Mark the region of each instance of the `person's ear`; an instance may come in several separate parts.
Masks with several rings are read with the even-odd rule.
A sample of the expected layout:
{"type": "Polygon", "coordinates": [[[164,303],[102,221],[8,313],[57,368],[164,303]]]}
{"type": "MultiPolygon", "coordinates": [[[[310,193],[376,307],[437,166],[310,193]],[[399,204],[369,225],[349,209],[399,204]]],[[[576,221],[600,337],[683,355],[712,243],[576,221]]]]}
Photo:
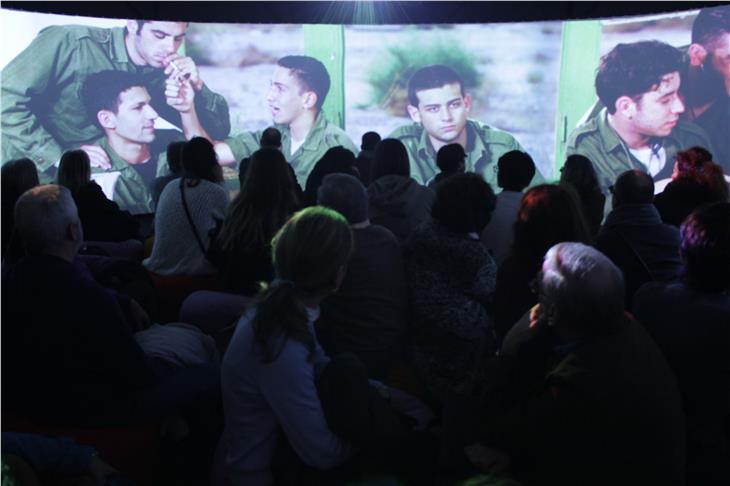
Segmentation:
{"type": "Polygon", "coordinates": [[[469,113],[471,108],[472,103],[472,99],[470,95],[468,94],[467,94],[463,97],[465,109],[467,113],[469,113]]]}
{"type": "Polygon", "coordinates": [[[100,110],[97,114],[97,119],[99,123],[103,128],[110,129],[116,129],[116,117],[114,113],[108,110],[100,110]]]}
{"type": "Polygon", "coordinates": [[[335,278],[333,292],[337,292],[341,286],[341,285],[344,280],[347,270],[347,265],[345,264],[338,268],[335,278]]]}
{"type": "Polygon", "coordinates": [[[703,45],[694,43],[689,46],[688,53],[690,61],[690,65],[694,67],[702,67],[707,57],[708,53],[703,45]]]}
{"type": "Polygon", "coordinates": [[[418,108],[414,106],[409,104],[408,106],[407,104],[407,110],[413,122],[420,123],[421,121],[420,113],[418,108]]]}
{"type": "Polygon", "coordinates": [[[134,20],[127,20],[126,25],[128,32],[133,35],[137,34],[137,33],[139,26],[138,21],[134,20]]]}
{"type": "Polygon", "coordinates": [[[304,109],[311,109],[315,107],[317,102],[317,96],[315,92],[311,91],[308,91],[303,94],[302,102],[304,109]]]}
{"type": "Polygon", "coordinates": [[[83,242],[83,232],[82,227],[79,221],[71,223],[67,226],[66,233],[66,238],[71,241],[76,242],[80,244],[83,242]]]}
{"type": "Polygon", "coordinates": [[[636,111],[636,102],[628,96],[622,96],[617,99],[615,103],[616,109],[616,113],[620,114],[626,118],[631,119],[635,115],[636,111]]]}

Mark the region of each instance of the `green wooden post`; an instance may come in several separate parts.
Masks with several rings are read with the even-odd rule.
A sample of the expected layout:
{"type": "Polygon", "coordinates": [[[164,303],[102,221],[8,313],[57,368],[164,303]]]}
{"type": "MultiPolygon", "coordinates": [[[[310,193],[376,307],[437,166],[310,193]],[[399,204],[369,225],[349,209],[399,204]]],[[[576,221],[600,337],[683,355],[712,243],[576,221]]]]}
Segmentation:
{"type": "Polygon", "coordinates": [[[601,26],[600,21],[596,20],[588,21],[574,21],[564,22],[563,26],[558,105],[556,116],[556,146],[555,169],[554,173],[556,179],[564,162],[567,140],[571,132],[581,118],[597,99],[595,91],[595,76],[600,60],[600,48],[601,26]]]}
{"type": "Polygon", "coordinates": [[[345,75],[344,71],[345,51],[344,26],[340,25],[303,25],[304,43],[305,54],[321,61],[329,72],[331,83],[330,89],[323,106],[324,113],[329,121],[345,129],[345,75]]]}

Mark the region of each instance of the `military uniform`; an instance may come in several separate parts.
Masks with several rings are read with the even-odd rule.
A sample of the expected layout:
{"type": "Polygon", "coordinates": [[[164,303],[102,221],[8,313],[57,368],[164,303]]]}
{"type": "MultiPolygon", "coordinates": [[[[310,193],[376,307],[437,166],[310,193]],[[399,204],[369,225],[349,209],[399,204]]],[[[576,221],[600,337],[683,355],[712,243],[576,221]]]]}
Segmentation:
{"type": "MultiPolygon", "coordinates": [[[[466,172],[475,172],[483,175],[484,179],[496,189],[496,181],[497,175],[494,169],[500,156],[512,150],[525,151],[517,140],[509,133],[488,126],[469,119],[466,124],[467,138],[465,168],[466,172]]],[[[433,148],[427,133],[421,124],[415,123],[398,128],[387,137],[398,139],[404,144],[408,152],[410,161],[410,176],[421,184],[426,184],[435,177],[439,170],[436,164],[436,152],[433,148]]],[[[531,185],[545,182],[542,176],[537,169],[531,185]]]]}
{"type": "MultiPolygon", "coordinates": [[[[307,135],[303,144],[291,156],[291,137],[289,125],[274,125],[282,134],[282,151],[294,170],[298,181],[301,187],[305,187],[307,178],[315,165],[331,147],[342,146],[357,155],[358,151],[357,147],[342,129],[328,121],[321,111],[315,119],[315,123],[307,135]]],[[[263,130],[253,133],[245,132],[223,140],[229,146],[238,165],[243,157],[247,157],[260,148],[260,141],[263,130]]]]}
{"type": "MultiPolygon", "coordinates": [[[[144,75],[154,109],[166,120],[179,124],[180,114],[166,103],[164,93],[166,77],[162,69],[136,65],[129,59],[124,40],[125,29],[121,27],[108,29],[83,26],[52,26],[42,30],[29,46],[8,64],[2,71],[2,161],[20,157],[28,157],[36,163],[42,180],[49,181],[53,171],[45,172],[57,162],[64,151],[92,143],[104,135],[96,120],[88,114],[80,97],[80,91],[87,75],[106,70],[132,72],[144,75]]],[[[204,86],[195,96],[196,109],[201,122],[212,136],[218,139],[226,137],[230,130],[228,105],[225,99],[204,86]]]]}
{"type": "MultiPolygon", "coordinates": [[[[604,107],[600,113],[575,129],[570,135],[566,149],[566,155],[579,154],[586,156],[593,164],[596,171],[601,189],[606,193],[609,186],[615,183],[618,176],[625,171],[635,169],[646,171],[646,166],[637,159],[615,131],[609,124],[607,118],[607,111],[604,107]]],[[[680,119],[670,135],[656,140],[666,151],[666,162],[664,168],[654,176],[654,180],[659,180],[671,177],[675,158],[677,152],[694,146],[700,146],[712,150],[709,138],[701,128],[693,123],[680,119]]]]}
{"type": "MultiPolygon", "coordinates": [[[[154,206],[149,188],[141,176],[132,165],[120,158],[118,154],[112,149],[105,137],[94,142],[105,150],[110,157],[111,165],[110,169],[92,168],[92,176],[104,189],[106,195],[109,191],[109,187],[113,187],[112,199],[118,204],[121,209],[126,210],[133,214],[154,213],[154,206]]],[[[156,139],[150,146],[151,159],[148,163],[156,164],[156,178],[170,173],[166,155],[167,144],[176,140],[183,140],[182,133],[174,130],[157,130],[156,139]]]]}

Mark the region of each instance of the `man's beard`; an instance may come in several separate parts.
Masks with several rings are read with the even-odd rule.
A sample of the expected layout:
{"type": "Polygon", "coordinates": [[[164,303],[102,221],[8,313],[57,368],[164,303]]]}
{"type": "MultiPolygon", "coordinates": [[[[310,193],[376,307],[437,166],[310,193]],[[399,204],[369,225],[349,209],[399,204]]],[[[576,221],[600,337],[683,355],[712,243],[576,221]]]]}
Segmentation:
{"type": "Polygon", "coordinates": [[[689,88],[687,94],[687,99],[691,108],[702,106],[726,95],[725,81],[723,77],[714,67],[712,63],[712,55],[709,54],[702,67],[693,69],[689,74],[689,88]]]}

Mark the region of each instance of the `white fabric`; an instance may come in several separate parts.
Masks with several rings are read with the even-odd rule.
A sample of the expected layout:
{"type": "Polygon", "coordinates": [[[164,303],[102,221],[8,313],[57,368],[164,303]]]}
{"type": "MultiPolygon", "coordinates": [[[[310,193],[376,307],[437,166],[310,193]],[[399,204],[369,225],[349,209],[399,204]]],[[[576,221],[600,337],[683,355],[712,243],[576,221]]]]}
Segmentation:
{"type": "Polygon", "coordinates": [[[653,177],[659,173],[664,167],[666,163],[666,151],[663,146],[657,150],[653,147],[645,147],[647,148],[635,149],[628,149],[647,169],[647,172],[653,177]]]}
{"type": "Polygon", "coordinates": [[[148,329],[135,333],[134,338],[148,357],[159,358],[179,367],[189,367],[218,361],[219,359],[215,342],[213,338],[205,334],[196,327],[192,325],[181,323],[172,323],[164,325],[154,324],[148,329]]]}
{"type": "Polygon", "coordinates": [[[513,225],[516,220],[523,193],[519,192],[505,190],[497,195],[497,204],[490,221],[483,231],[481,237],[481,241],[487,248],[491,250],[498,265],[504,261],[508,254],[513,241],[513,225]]]}

